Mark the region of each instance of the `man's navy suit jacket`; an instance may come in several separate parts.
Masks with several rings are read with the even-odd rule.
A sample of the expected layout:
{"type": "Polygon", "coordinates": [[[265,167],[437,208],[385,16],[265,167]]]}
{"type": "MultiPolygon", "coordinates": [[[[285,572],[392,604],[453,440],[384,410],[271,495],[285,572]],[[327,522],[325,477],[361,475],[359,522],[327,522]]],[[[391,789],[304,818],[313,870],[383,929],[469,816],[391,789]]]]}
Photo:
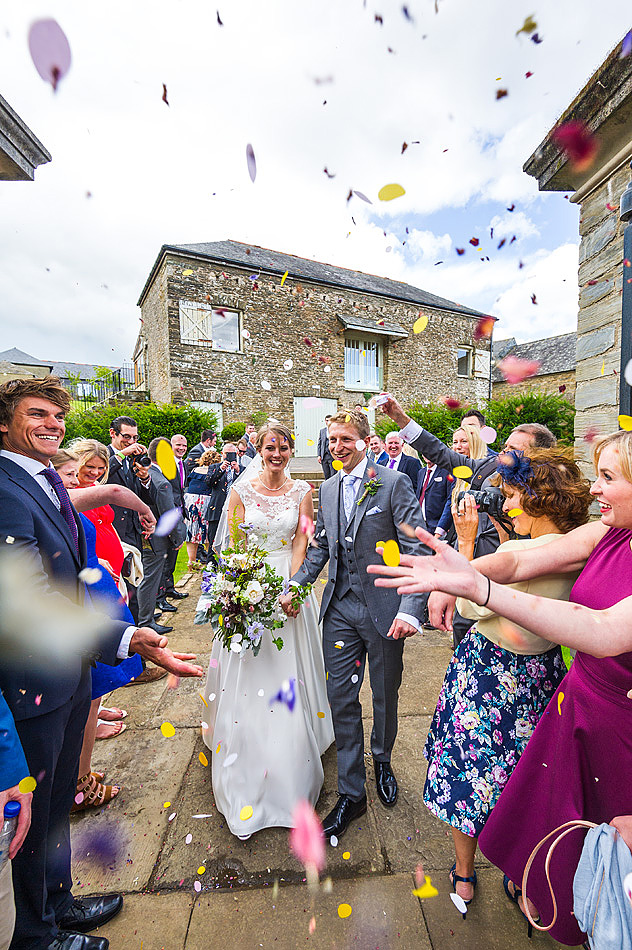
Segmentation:
{"type": "MultiPolygon", "coordinates": [[[[447,500],[449,499],[454,482],[449,479],[450,473],[445,469],[436,467],[427,487],[424,499],[425,518],[429,532],[433,533],[442,515],[447,500]]],[[[420,472],[417,480],[416,493],[421,504],[421,494],[428,467],[423,467],[420,472]]]]}
{"type": "MultiPolygon", "coordinates": [[[[402,453],[399,460],[397,471],[408,476],[411,482],[413,492],[416,488],[418,476],[421,469],[421,464],[418,459],[413,458],[402,453]]],[[[384,464],[384,467],[389,467],[390,457],[385,462],[380,464],[384,464]]]]}
{"type": "MultiPolygon", "coordinates": [[[[0,543],[6,555],[17,548],[31,556],[33,563],[33,575],[24,580],[50,601],[52,611],[62,598],[83,606],[85,587],[78,574],[86,565],[86,542],[81,520],[75,511],[79,548],[77,552],[70,528],[54,503],[31,475],[10,459],[0,456],[0,543]]],[[[103,627],[97,643],[90,646],[83,655],[67,653],[57,666],[25,655],[3,658],[0,668],[0,688],[16,721],[46,714],[68,702],[78,689],[84,677],[89,677],[90,663],[96,659],[112,665],[119,663],[116,654],[123,634],[129,623],[104,619],[103,627]]]]}

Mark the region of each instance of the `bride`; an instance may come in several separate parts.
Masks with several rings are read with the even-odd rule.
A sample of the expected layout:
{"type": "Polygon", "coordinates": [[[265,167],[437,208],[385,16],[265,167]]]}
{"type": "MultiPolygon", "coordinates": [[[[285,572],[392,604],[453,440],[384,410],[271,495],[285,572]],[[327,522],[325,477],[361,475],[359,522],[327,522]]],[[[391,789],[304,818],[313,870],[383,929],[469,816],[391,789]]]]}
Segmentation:
{"type": "MultiPolygon", "coordinates": [[[[279,652],[266,632],[258,657],[249,650],[241,657],[226,650],[216,639],[213,644],[205,694],[208,710],[203,740],[212,753],[212,783],[217,808],[224,816],[231,832],[243,840],[261,829],[274,826],[292,827],[292,811],[300,798],[316,803],[324,780],[321,756],[333,741],[333,730],[327,695],[317,607],[313,592],[303,605],[297,619],[288,619],[278,632],[285,644],[279,652]],[[295,703],[278,700],[294,688],[295,703]]],[[[236,525],[248,525],[268,554],[267,561],[286,581],[299,569],[307,551],[308,536],[298,528],[301,514],[313,518],[311,487],[306,482],[291,479],[288,468],[294,445],[290,430],[275,422],[261,427],[256,439],[257,456],[233,485],[218,530],[216,544],[224,548],[229,544],[228,531],[242,535],[236,525]]]]}

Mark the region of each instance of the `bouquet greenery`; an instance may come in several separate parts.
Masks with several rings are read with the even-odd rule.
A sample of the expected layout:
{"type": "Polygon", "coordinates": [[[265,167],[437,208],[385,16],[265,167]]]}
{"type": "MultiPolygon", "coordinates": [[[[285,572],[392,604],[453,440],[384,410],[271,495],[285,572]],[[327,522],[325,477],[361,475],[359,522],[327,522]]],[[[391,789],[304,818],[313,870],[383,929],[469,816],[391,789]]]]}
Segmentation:
{"type": "Polygon", "coordinates": [[[202,595],[199,599],[194,622],[198,624],[211,623],[214,638],[218,638],[226,649],[243,656],[249,648],[256,657],[260,649],[264,633],[267,629],[272,635],[272,641],[279,651],[283,646],[282,638],[273,632],[283,627],[287,619],[279,603],[280,595],[292,593],[292,606],[297,608],[306,600],[312,586],[292,587],[266,561],[267,552],[259,546],[255,538],[249,539],[237,540],[219,556],[218,565],[214,571],[204,571],[201,584],[202,595]]]}

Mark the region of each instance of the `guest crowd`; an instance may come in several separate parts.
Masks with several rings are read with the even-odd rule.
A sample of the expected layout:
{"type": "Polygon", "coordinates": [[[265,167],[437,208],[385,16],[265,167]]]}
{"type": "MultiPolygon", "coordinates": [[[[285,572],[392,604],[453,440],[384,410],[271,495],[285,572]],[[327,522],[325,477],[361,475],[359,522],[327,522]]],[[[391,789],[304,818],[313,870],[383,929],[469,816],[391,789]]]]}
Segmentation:
{"type": "MultiPolygon", "coordinates": [[[[475,898],[477,847],[504,872],[505,895],[528,917],[528,929],[552,920],[553,906],[542,859],[532,866],[527,897],[520,885],[532,848],[566,822],[577,818],[610,826],[629,848],[632,842],[632,774],[632,432],[618,432],[596,443],[597,480],[591,486],[571,455],[544,425],[526,422],[509,433],[499,455],[489,448],[490,431],[480,410],[466,410],[449,447],[409,418],[392,396],[382,408],[398,427],[383,438],[361,425],[354,437],[365,444],[371,471],[391,470],[385,481],[404,484],[416,511],[422,555],[402,555],[399,567],[369,566],[375,585],[414,595],[419,615],[402,636],[410,636],[420,624],[452,632],[454,647],[423,752],[428,764],[423,796],[427,808],[449,827],[455,849],[450,886],[467,905],[475,898]],[[601,519],[588,521],[591,501],[599,502],[601,519]]],[[[62,447],[70,398],[54,376],[39,380],[16,380],[0,385],[0,554],[24,557],[25,587],[47,612],[96,617],[82,654],[55,642],[56,660],[7,638],[0,664],[0,811],[9,800],[21,804],[18,829],[0,876],[0,950],[107,950],[108,940],[88,934],[121,910],[119,894],[76,899],[71,892],[69,815],[113,803],[121,787],[91,767],[94,742],[115,740],[125,729],[126,710],[103,705],[103,697],[119,687],[140,688],[166,675],[201,676],[192,654],[172,653],[166,636],[174,627],[164,622],[188,594],[176,588],[174,573],[179,550],[185,545],[188,570],[200,570],[218,557],[213,548],[226,498],[263,443],[250,423],[239,440],[218,445],[217,433],[206,429],[190,449],[185,435],[168,433],[145,444],[132,416],[112,420],[109,445],[81,437],[62,447]],[[162,472],[163,443],[168,443],[175,459],[175,477],[162,472]]],[[[573,880],[582,852],[582,835],[576,832],[560,845],[550,871],[558,910],[551,934],[568,946],[596,940],[573,910],[573,880]]],[[[326,482],[336,477],[326,417],[316,449],[326,482]]],[[[340,834],[351,823],[338,815],[340,834]]],[[[604,876],[605,888],[619,886],[604,876]]]]}

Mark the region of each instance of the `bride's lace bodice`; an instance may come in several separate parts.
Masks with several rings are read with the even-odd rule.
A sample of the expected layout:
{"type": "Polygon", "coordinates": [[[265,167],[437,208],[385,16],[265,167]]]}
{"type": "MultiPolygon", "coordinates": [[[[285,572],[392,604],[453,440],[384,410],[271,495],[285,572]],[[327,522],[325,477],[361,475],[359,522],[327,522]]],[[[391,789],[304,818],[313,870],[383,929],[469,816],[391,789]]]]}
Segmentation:
{"type": "Polygon", "coordinates": [[[297,530],[300,505],[303,499],[311,490],[310,484],[301,480],[295,480],[286,493],[272,497],[258,492],[248,480],[234,486],[243,503],[245,511],[245,523],[252,526],[252,531],[257,537],[262,547],[270,553],[282,551],[291,553],[292,539],[297,530]]]}

